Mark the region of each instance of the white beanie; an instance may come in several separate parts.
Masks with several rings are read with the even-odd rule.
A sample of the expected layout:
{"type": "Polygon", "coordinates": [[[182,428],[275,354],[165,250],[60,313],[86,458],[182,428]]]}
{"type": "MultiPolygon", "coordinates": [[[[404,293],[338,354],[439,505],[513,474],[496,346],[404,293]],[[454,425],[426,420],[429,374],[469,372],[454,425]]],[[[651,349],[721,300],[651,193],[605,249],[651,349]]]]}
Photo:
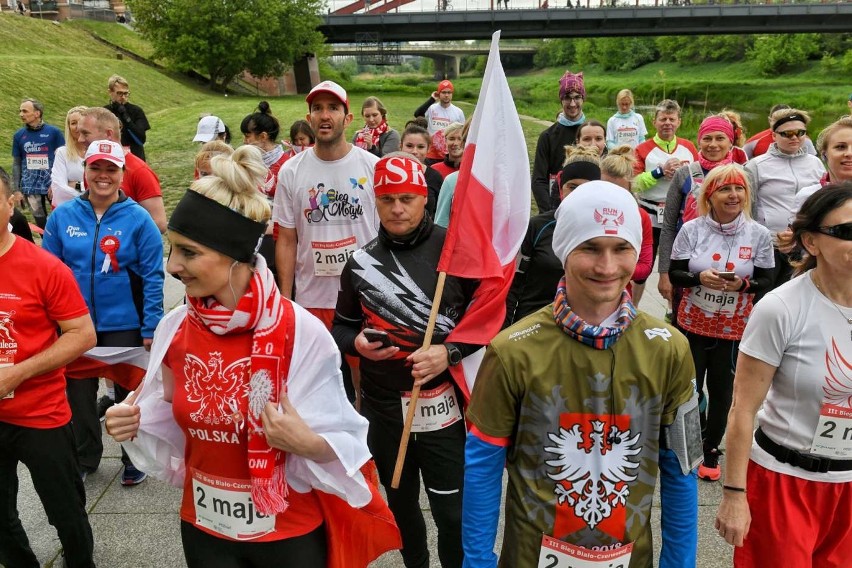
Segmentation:
{"type": "Polygon", "coordinates": [[[642,240],[642,225],[637,202],[628,190],[606,181],[590,181],[579,186],[563,199],[555,214],[556,222],[552,242],[553,251],[563,266],[569,254],[585,241],[599,237],[615,237],[623,239],[633,246],[638,261],[642,240]]]}

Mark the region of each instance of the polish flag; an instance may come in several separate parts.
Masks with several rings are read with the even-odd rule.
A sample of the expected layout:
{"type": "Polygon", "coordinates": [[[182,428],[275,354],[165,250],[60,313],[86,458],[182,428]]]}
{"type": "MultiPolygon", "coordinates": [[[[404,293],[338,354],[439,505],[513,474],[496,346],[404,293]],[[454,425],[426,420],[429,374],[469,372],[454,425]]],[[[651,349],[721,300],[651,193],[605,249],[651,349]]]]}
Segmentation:
{"type": "MultiPolygon", "coordinates": [[[[466,313],[446,341],[487,345],[500,330],[505,316],[505,302],[515,269],[515,259],[529,224],[531,204],[531,186],[529,160],[523,131],[499,56],[499,30],[492,35],[492,42],[478,101],[468,135],[452,205],[449,225],[438,268],[449,275],[480,280],[480,284],[466,313]]],[[[484,350],[483,348],[450,370],[468,400],[484,350]]]]}
{"type": "Polygon", "coordinates": [[[142,347],[95,347],[67,365],[65,375],[69,378],[77,379],[95,377],[101,377],[112,380],[128,390],[133,390],[138,386],[145,374],[149,358],[149,352],[142,347]]]}

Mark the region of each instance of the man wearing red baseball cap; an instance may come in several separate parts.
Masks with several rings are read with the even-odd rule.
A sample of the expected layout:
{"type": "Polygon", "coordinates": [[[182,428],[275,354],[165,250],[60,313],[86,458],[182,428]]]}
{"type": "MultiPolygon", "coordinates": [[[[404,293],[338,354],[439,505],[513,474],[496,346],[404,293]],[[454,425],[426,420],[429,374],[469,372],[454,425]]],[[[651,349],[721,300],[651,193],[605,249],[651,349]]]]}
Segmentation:
{"type": "Polygon", "coordinates": [[[447,150],[446,142],[443,131],[446,127],[455,122],[464,124],[465,118],[463,111],[452,103],[454,87],[451,81],[445,79],[439,82],[436,89],[425,103],[415,111],[414,116],[418,117],[422,116],[426,118],[428,123],[427,130],[432,138],[430,148],[425,162],[429,165],[443,160],[447,150]]]}
{"type": "Polygon", "coordinates": [[[445,341],[462,317],[477,283],[448,275],[430,348],[421,348],[438,279],[437,267],[447,230],[434,224],[425,209],[428,194],[423,165],[411,155],[399,152],[387,155],[376,164],[374,182],[378,213],[381,223],[378,237],[349,258],[342,274],[332,334],[342,352],[361,357],[361,412],[370,422],[368,443],[402,536],[404,565],[408,568],[429,567],[429,554],[419,497],[421,473],[438,533],[438,555],[443,568],[462,567],[461,524],[465,427],[461,408],[462,396],[447,370],[478,347],[445,341]],[[416,383],[422,389],[399,489],[390,487],[410,392],[416,383]]]}
{"type": "MultiPolygon", "coordinates": [[[[280,169],[273,207],[273,219],[279,229],[276,245],[276,262],[281,293],[320,318],[330,329],[337,298],[340,274],[349,255],[376,237],[378,224],[373,189],[373,173],[378,157],[349,143],[344,136],[344,131],[353,119],[346,90],[334,81],[323,81],[314,87],[306,97],[309,112],[306,117],[316,135],[315,145],[291,158],[280,169]]],[[[354,400],[354,392],[349,381],[345,381],[350,399],[354,400]]]]}

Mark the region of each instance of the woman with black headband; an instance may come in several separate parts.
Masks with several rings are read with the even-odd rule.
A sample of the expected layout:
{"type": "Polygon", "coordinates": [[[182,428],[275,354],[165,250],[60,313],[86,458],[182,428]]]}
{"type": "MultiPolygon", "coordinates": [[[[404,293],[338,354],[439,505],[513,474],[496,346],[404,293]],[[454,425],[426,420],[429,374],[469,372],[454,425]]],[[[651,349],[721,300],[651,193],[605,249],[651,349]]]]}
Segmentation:
{"type": "Polygon", "coordinates": [[[321,322],[281,295],[257,248],[271,215],[268,200],[256,189],[267,173],[257,148],[244,145],[232,155],[211,158],[211,174],[194,182],[178,204],[169,222],[170,253],[167,270],[185,283],[188,303],[166,316],[155,335],[150,368],[138,396],[107,411],[106,430],[125,446],[143,470],[182,487],[181,534],[188,567],[263,566],[319,567],[363,565],[395,544],[392,517],[358,470],[371,458],[366,445],[367,422],[349,404],[342,386],[339,350],[321,322]],[[380,524],[352,523],[361,542],[351,550],[346,564],[341,564],[334,546],[346,545],[330,529],[343,513],[365,506],[377,508],[380,524]],[[329,499],[345,512],[328,515],[329,499]],[[390,544],[375,543],[389,534],[390,544]]]}
{"type": "MultiPolygon", "coordinates": [[[[549,304],[553,301],[553,295],[559,281],[564,275],[564,267],[553,251],[552,244],[556,208],[531,218],[527,232],[519,252],[519,260],[511,287],[507,297],[507,310],[504,328],[549,304]]],[[[566,155],[564,167],[557,175],[556,180],[560,201],[581,184],[602,178],[597,147],[566,146],[566,155]]]]}
{"type": "Polygon", "coordinates": [[[794,246],[792,232],[789,228],[790,214],[799,191],[818,182],[826,171],[820,159],[805,150],[804,143],[807,139],[807,126],[811,120],[809,114],[796,109],[781,109],[770,115],[770,125],[774,141],[765,153],[749,161],[745,166],[754,192],[757,221],[769,229],[774,239],[776,269],[772,286],[773,288],[789,280],[792,270],[788,256],[794,246]]]}

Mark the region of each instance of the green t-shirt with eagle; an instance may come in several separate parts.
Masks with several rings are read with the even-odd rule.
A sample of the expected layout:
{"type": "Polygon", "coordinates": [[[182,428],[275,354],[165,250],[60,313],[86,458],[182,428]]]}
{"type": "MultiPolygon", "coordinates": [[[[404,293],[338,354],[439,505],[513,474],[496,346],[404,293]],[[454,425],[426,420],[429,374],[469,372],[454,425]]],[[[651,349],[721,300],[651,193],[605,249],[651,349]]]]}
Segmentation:
{"type": "Polygon", "coordinates": [[[506,464],[509,476],[506,500],[506,519],[500,565],[507,567],[537,566],[543,534],[589,549],[606,549],[634,542],[630,568],[651,566],[653,557],[650,519],[652,498],[658,471],[659,445],[662,427],[671,424],[679,406],[689,401],[694,391],[695,371],[687,340],[674,328],[641,312],[609,350],[596,350],[568,336],[553,320],[552,306],[547,306],[501,332],[492,342],[481,364],[467,417],[486,436],[511,439],[506,464]]]}

